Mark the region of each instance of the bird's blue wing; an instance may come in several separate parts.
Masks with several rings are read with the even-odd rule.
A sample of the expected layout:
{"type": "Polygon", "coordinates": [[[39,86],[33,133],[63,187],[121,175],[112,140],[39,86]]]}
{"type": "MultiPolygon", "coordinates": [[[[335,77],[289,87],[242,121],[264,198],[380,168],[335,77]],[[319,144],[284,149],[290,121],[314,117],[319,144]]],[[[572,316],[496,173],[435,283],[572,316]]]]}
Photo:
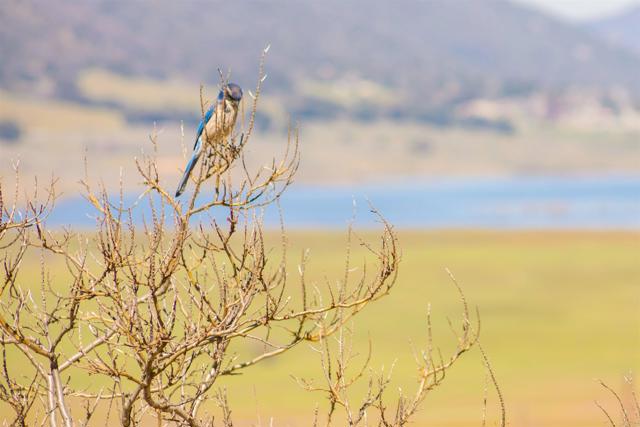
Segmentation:
{"type": "MultiPolygon", "coordinates": [[[[203,118],[200,122],[197,129],[197,133],[192,156],[186,166],[184,173],[176,191],[175,196],[178,197],[182,194],[188,182],[189,177],[197,162],[202,151],[203,145],[202,135],[205,127],[212,117],[215,111],[217,105],[217,101],[206,111],[203,118]]],[[[222,98],[222,90],[217,98],[219,103],[222,98]]]]}
{"type": "Polygon", "coordinates": [[[206,111],[204,117],[200,122],[197,129],[196,141],[194,145],[194,151],[204,130],[204,128],[211,118],[212,117],[215,110],[216,104],[214,104],[206,111]]]}

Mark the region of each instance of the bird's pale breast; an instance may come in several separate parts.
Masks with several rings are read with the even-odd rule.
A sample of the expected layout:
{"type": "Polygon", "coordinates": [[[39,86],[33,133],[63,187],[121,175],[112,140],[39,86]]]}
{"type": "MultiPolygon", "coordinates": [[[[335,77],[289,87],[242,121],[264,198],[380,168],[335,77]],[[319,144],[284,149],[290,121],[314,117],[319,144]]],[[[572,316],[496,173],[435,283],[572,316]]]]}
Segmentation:
{"type": "Polygon", "coordinates": [[[216,109],[213,115],[206,125],[204,134],[209,144],[215,144],[229,136],[234,126],[237,114],[237,109],[232,106],[225,106],[223,101],[216,106],[216,109]]]}

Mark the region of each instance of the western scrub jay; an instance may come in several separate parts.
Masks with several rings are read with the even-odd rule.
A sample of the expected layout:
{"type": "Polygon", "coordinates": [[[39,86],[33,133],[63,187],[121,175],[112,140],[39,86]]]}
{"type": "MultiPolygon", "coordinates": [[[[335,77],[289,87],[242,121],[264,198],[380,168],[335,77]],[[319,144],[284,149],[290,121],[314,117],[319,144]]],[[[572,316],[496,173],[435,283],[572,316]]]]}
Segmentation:
{"type": "Polygon", "coordinates": [[[190,175],[207,143],[211,146],[222,141],[230,135],[234,128],[238,112],[238,107],[243,95],[241,87],[234,83],[228,83],[220,90],[217,100],[206,112],[197,129],[196,140],[192,156],[187,164],[182,178],[174,196],[178,197],[183,193],[188,181],[190,175]]]}

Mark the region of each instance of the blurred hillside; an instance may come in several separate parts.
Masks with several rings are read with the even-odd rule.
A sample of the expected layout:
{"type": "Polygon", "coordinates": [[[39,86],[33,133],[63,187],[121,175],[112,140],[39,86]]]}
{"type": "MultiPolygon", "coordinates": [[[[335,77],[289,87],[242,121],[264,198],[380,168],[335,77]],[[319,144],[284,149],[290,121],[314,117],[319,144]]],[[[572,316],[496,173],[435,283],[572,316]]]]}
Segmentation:
{"type": "Polygon", "coordinates": [[[288,92],[302,80],[333,80],[354,75],[394,90],[398,96],[421,100],[421,107],[475,97],[507,95],[543,87],[559,88],[580,85],[602,88],[623,86],[640,95],[640,82],[636,72],[640,65],[640,58],[606,45],[586,32],[533,11],[502,1],[433,2],[338,1],[314,2],[210,2],[140,1],[130,2],[53,0],[46,1],[11,2],[0,11],[1,58],[0,83],[4,88],[24,88],[52,93],[67,99],[83,98],[75,85],[80,72],[89,67],[106,69],[118,74],[166,79],[178,76],[197,82],[214,83],[218,80],[217,67],[230,68],[243,83],[253,82],[258,51],[269,42],[274,46],[269,68],[271,83],[280,92],[288,92]]]}
{"type": "Polygon", "coordinates": [[[199,84],[205,83],[208,97],[215,95],[219,67],[246,88],[255,86],[260,50],[271,43],[267,66],[268,77],[258,119],[261,143],[253,149],[258,158],[270,157],[286,129],[289,117],[303,125],[303,180],[312,182],[384,179],[396,176],[631,173],[638,170],[640,147],[640,55],[590,28],[582,28],[505,1],[352,1],[298,2],[102,1],[76,2],[69,0],[7,1],[0,10],[0,158],[23,158],[27,171],[46,170],[75,179],[82,174],[68,165],[69,154],[81,158],[82,148],[102,157],[95,172],[101,176],[130,160],[155,126],[161,133],[166,173],[176,175],[182,162],[179,141],[191,145],[192,129],[200,118],[199,84]],[[326,162],[333,164],[332,176],[326,177],[326,162]]]}
{"type": "Polygon", "coordinates": [[[634,7],[612,17],[596,21],[589,24],[594,33],[599,35],[608,41],[621,47],[626,48],[640,54],[640,7],[634,7]]]}

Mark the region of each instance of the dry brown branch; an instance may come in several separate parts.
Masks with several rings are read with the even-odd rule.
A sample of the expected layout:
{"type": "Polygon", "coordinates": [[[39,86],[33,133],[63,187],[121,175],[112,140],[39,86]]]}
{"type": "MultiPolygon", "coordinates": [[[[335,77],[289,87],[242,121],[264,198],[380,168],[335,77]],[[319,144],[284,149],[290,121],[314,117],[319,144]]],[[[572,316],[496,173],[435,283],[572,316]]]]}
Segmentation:
{"type": "MultiPolygon", "coordinates": [[[[321,385],[311,380],[300,378],[294,378],[303,389],[313,392],[320,392],[326,395],[329,404],[324,422],[325,426],[336,425],[363,426],[369,425],[390,426],[398,427],[409,424],[428,395],[442,383],[448,370],[458,361],[460,357],[478,343],[480,324],[478,316],[472,323],[471,315],[464,294],[452,274],[448,272],[462,302],[462,318],[457,334],[457,346],[446,359],[435,347],[433,341],[430,305],[427,313],[426,332],[427,336],[425,347],[415,357],[418,368],[418,384],[413,394],[407,396],[401,392],[395,405],[389,405],[385,397],[385,393],[390,383],[393,369],[376,375],[369,373],[370,351],[359,368],[353,368],[352,329],[341,324],[333,340],[322,338],[320,346],[311,348],[319,355],[324,375],[321,385]],[[351,389],[355,383],[366,378],[368,382],[364,396],[355,401],[351,389]]],[[[501,394],[491,368],[482,349],[481,351],[487,368],[499,396],[501,412],[501,426],[505,425],[505,412],[501,394]]],[[[319,425],[320,421],[316,412],[315,425],[319,425]]],[[[321,320],[320,327],[326,327],[321,320]]],[[[350,268],[347,262],[346,272],[350,268]]]]}
{"type": "MultiPolygon", "coordinates": [[[[479,342],[477,344],[487,371],[488,376],[497,394],[500,411],[500,427],[506,427],[506,409],[502,393],[489,359],[479,342]]],[[[483,426],[486,421],[486,409],[487,401],[486,390],[483,405],[483,426]]]]}

